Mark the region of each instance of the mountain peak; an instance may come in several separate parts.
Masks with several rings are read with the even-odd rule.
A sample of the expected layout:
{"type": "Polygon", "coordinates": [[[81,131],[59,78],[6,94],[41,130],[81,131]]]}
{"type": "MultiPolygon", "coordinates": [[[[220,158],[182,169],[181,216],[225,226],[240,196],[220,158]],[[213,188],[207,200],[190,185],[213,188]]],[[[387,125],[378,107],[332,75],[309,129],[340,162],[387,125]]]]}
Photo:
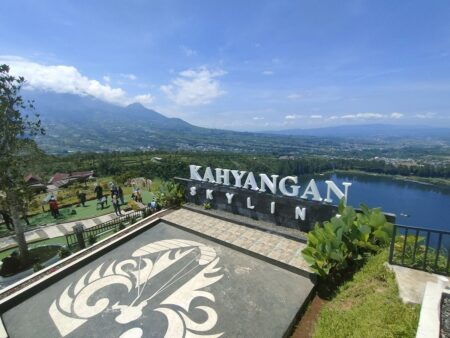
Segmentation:
{"type": "Polygon", "coordinates": [[[130,104],[127,106],[125,107],[128,109],[144,109],[151,110],[147,108],[140,103],[139,102],[135,102],[135,103],[130,104]]]}

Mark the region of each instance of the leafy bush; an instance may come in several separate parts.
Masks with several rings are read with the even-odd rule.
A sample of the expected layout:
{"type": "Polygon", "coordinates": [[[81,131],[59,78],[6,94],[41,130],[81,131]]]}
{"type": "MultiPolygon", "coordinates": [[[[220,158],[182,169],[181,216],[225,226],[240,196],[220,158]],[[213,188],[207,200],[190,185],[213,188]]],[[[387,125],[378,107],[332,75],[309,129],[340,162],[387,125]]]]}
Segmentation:
{"type": "Polygon", "coordinates": [[[207,210],[211,209],[211,205],[210,202],[205,202],[203,205],[204,209],[207,210]]]}
{"type": "Polygon", "coordinates": [[[357,213],[351,206],[345,207],[342,200],[339,206],[339,216],[334,217],[329,221],[324,222],[323,226],[316,224],[314,229],[308,233],[308,243],[306,248],[302,252],[303,256],[309,265],[312,271],[316,272],[319,276],[323,277],[335,272],[341,271],[347,268],[349,264],[362,259],[367,255],[378,251],[383,247],[389,244],[392,233],[392,224],[386,221],[386,218],[379,208],[371,209],[364,205],[361,205],[361,213],[357,213]]]}
{"type": "Polygon", "coordinates": [[[58,251],[58,255],[60,259],[62,259],[67,257],[71,255],[73,253],[66,247],[60,247],[62,248],[58,251]]]}
{"type": "Polygon", "coordinates": [[[422,236],[417,236],[417,242],[414,234],[408,234],[405,242],[405,235],[396,236],[394,245],[393,258],[393,263],[403,264],[415,268],[420,268],[425,267],[425,270],[430,272],[447,273],[447,265],[448,249],[441,247],[439,251],[435,248],[429,245],[427,251],[426,246],[426,237],[422,236]],[[425,253],[427,253],[426,260],[425,259],[425,253]]]}
{"type": "Polygon", "coordinates": [[[43,269],[44,267],[41,263],[37,262],[39,263],[35,263],[33,266],[33,271],[36,272],[43,269]]]}
{"type": "Polygon", "coordinates": [[[118,230],[122,230],[125,229],[125,224],[122,222],[118,224],[118,230]]]}
{"type": "Polygon", "coordinates": [[[88,243],[91,245],[95,244],[97,242],[97,238],[93,235],[89,235],[88,239],[88,243]]]}
{"type": "Polygon", "coordinates": [[[145,218],[151,215],[152,214],[152,210],[149,208],[145,208],[143,211],[142,218],[145,218]]]}
{"type": "Polygon", "coordinates": [[[178,184],[177,184],[172,181],[165,181],[160,183],[159,187],[159,191],[155,191],[155,198],[158,205],[163,208],[180,206],[184,201],[184,191],[182,187],[178,184]]]}
{"type": "Polygon", "coordinates": [[[129,200],[128,202],[128,206],[134,211],[139,211],[141,209],[137,203],[133,200],[129,200]]]}

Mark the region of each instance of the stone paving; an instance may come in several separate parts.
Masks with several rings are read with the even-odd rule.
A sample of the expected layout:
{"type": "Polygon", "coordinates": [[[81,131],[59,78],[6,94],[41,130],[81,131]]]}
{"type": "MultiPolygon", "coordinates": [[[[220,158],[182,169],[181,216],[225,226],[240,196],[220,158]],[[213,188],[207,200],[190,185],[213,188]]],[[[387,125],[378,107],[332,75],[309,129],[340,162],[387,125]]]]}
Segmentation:
{"type": "MultiPolygon", "coordinates": [[[[114,213],[103,215],[95,218],[75,221],[59,224],[50,225],[41,227],[37,227],[36,229],[25,232],[26,241],[29,242],[41,240],[63,236],[66,234],[73,232],[73,227],[76,223],[80,222],[84,224],[85,228],[90,228],[98,224],[106,222],[111,220],[117,217],[114,213]]],[[[0,238],[0,251],[13,247],[17,246],[14,236],[9,236],[0,238]]],[[[122,211],[123,214],[127,214],[127,212],[122,211]]]]}
{"type": "Polygon", "coordinates": [[[301,270],[310,271],[308,265],[301,255],[301,251],[306,247],[306,244],[274,234],[219,219],[185,209],[179,209],[163,217],[163,219],[177,224],[181,226],[242,248],[270,258],[292,266],[301,270]]]}
{"type": "Polygon", "coordinates": [[[182,206],[183,209],[186,209],[203,214],[209,215],[216,218],[222,219],[224,218],[229,221],[238,224],[243,224],[248,226],[254,228],[271,233],[279,234],[279,235],[296,240],[299,240],[305,242],[307,241],[307,234],[297,229],[277,225],[273,223],[253,218],[232,213],[228,211],[217,209],[210,209],[206,210],[203,206],[191,203],[187,203],[182,206]]]}
{"type": "MultiPolygon", "coordinates": [[[[4,324],[4,336],[17,338],[40,337],[92,338],[115,337],[168,337],[172,338],[195,337],[228,337],[269,338],[288,337],[293,324],[297,322],[297,315],[312,292],[314,284],[310,278],[239,250],[180,226],[174,226],[166,222],[164,218],[136,235],[131,234],[128,240],[106,252],[95,255],[83,265],[60,274],[60,278],[29,295],[19,295],[2,309],[0,325],[4,324]]],[[[208,216],[196,217],[180,209],[170,214],[169,218],[174,219],[176,224],[187,223],[188,216],[198,224],[205,223],[205,231],[223,239],[242,240],[256,251],[268,254],[275,252],[280,240],[261,231],[249,231],[243,226],[234,227],[208,216]],[[213,224],[214,229],[209,229],[209,224],[213,224]]],[[[293,251],[296,247],[295,243],[281,242],[286,244],[286,249],[293,251]]]]}

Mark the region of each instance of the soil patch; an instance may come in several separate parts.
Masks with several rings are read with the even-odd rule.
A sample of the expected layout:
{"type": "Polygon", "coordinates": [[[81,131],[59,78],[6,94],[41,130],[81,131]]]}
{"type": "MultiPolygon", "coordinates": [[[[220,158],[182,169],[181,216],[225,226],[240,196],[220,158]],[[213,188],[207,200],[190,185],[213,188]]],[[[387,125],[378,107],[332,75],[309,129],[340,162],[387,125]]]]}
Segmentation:
{"type": "Polygon", "coordinates": [[[323,299],[316,295],[311,302],[308,307],[306,311],[297,325],[293,333],[292,338],[308,338],[313,336],[315,323],[319,315],[322,308],[328,301],[323,299]]]}

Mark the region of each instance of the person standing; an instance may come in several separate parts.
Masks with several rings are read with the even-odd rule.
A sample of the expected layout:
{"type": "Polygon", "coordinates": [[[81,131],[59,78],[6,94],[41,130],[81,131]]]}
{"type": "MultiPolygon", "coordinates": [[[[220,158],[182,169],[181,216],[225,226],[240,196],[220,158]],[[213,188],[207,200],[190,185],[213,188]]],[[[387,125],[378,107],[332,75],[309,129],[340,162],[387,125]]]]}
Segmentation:
{"type": "Polygon", "coordinates": [[[118,196],[120,200],[122,206],[124,203],[125,205],[124,201],[124,197],[122,188],[119,185],[118,190],[118,196]]]}
{"type": "Polygon", "coordinates": [[[101,200],[103,196],[103,189],[97,182],[94,190],[94,191],[96,194],[96,196],[97,200],[101,200]]]}
{"type": "Polygon", "coordinates": [[[49,205],[52,216],[56,219],[59,215],[59,207],[57,202],[55,198],[53,197],[52,197],[49,202],[49,205]]]}
{"type": "Polygon", "coordinates": [[[117,195],[114,194],[112,197],[112,203],[115,213],[117,216],[122,215],[120,207],[119,199],[118,199],[117,195]]]}
{"type": "Polygon", "coordinates": [[[114,195],[118,197],[119,196],[119,192],[116,186],[115,185],[111,185],[111,197],[115,196],[114,195]]]}
{"type": "Polygon", "coordinates": [[[86,197],[86,193],[82,191],[78,191],[78,196],[80,203],[83,207],[85,207],[86,197]]]}

